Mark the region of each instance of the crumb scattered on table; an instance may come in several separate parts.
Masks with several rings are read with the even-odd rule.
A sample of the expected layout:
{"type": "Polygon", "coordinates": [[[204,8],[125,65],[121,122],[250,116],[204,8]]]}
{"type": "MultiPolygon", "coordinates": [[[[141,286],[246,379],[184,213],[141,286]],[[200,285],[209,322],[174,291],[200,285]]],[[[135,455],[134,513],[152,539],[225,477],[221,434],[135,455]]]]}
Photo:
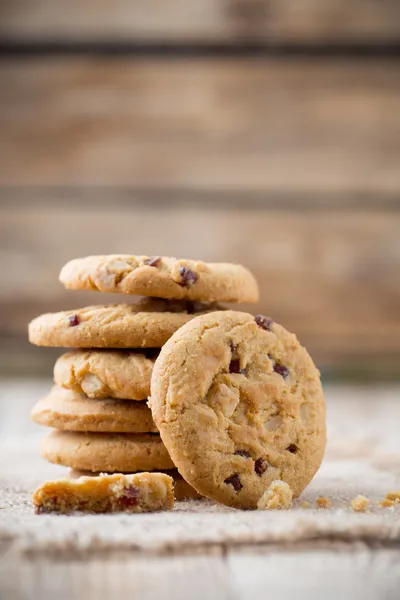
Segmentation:
{"type": "Polygon", "coordinates": [[[400,503],[400,491],[388,491],[383,500],[379,503],[380,507],[384,508],[388,508],[396,506],[400,503]]]}
{"type": "Polygon", "coordinates": [[[309,508],[310,506],[310,502],[308,501],[301,501],[300,503],[300,507],[303,508],[309,508]]]}
{"type": "Polygon", "coordinates": [[[321,496],[316,501],[316,505],[318,508],[322,508],[326,509],[331,507],[332,505],[331,501],[329,498],[321,496]]]}
{"type": "Polygon", "coordinates": [[[354,512],[366,512],[370,507],[370,500],[366,497],[362,495],[359,495],[351,501],[351,506],[354,512]]]}
{"type": "Polygon", "coordinates": [[[400,491],[390,491],[386,494],[385,498],[389,500],[394,501],[400,502],[400,491]]]}
{"type": "Polygon", "coordinates": [[[290,508],[292,501],[293,493],[289,485],[283,481],[277,480],[273,481],[258,501],[257,506],[258,510],[285,509],[290,508]]]}

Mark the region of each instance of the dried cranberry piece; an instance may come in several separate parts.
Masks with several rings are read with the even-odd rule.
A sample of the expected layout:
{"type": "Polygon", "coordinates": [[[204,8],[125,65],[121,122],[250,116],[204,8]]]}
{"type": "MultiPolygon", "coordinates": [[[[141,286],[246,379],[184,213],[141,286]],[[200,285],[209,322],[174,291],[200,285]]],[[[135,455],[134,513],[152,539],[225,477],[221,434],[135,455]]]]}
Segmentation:
{"type": "Polygon", "coordinates": [[[190,287],[194,285],[198,279],[199,276],[193,271],[188,267],[180,267],[179,272],[181,277],[181,281],[180,285],[188,287],[190,287]]]}
{"type": "Polygon", "coordinates": [[[285,379],[289,376],[289,369],[285,366],[278,363],[276,363],[273,368],[273,369],[276,373],[280,375],[285,379]]]}
{"type": "Polygon", "coordinates": [[[245,374],[245,369],[241,368],[240,367],[240,360],[238,359],[232,359],[229,366],[229,371],[230,373],[241,374],[245,374]]]}
{"type": "Polygon", "coordinates": [[[293,454],[297,452],[297,446],[294,444],[289,445],[286,449],[288,451],[293,454]]]}
{"type": "Polygon", "coordinates": [[[274,322],[271,318],[260,314],[259,314],[255,316],[255,320],[256,324],[262,328],[267,331],[271,331],[272,326],[274,322]]]}
{"type": "Polygon", "coordinates": [[[158,256],[156,257],[151,257],[144,261],[144,264],[153,267],[158,267],[160,264],[162,260],[162,257],[158,256]]]}
{"type": "Polygon", "coordinates": [[[254,466],[254,470],[257,475],[260,476],[267,470],[269,465],[268,464],[264,459],[260,458],[258,458],[255,462],[254,466]]]}
{"type": "Polygon", "coordinates": [[[119,501],[121,505],[127,508],[129,507],[133,507],[137,506],[140,495],[140,489],[134,486],[129,486],[124,489],[124,493],[120,496],[119,501]]]}
{"type": "Polygon", "coordinates": [[[238,455],[243,457],[245,458],[249,458],[250,456],[250,454],[245,450],[236,450],[234,453],[234,455],[238,455]]]}
{"type": "Polygon", "coordinates": [[[80,321],[79,317],[77,314],[73,314],[68,317],[69,326],[72,327],[79,325],[80,321]]]}
{"type": "Polygon", "coordinates": [[[237,492],[244,487],[241,483],[239,475],[236,473],[227,478],[224,482],[224,483],[232,485],[234,489],[237,492]]]}

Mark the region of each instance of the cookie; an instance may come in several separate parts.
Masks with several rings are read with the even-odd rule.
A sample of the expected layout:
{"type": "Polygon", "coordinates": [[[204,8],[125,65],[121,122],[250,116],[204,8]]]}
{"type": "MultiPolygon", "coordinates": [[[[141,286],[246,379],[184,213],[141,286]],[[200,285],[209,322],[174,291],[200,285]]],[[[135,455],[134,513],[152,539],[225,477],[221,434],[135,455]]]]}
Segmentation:
{"type": "Polygon", "coordinates": [[[292,499],[293,495],[290,487],[286,482],[279,480],[272,482],[257,503],[257,508],[260,510],[265,510],[288,509],[292,506],[292,499]]]}
{"type": "MultiPolygon", "coordinates": [[[[175,500],[180,501],[188,500],[193,499],[203,499],[203,497],[191,486],[186,482],[176,469],[162,471],[174,479],[174,492],[175,500]]],[[[93,476],[100,475],[100,473],[93,473],[86,471],[80,471],[71,469],[68,476],[72,479],[76,479],[83,476],[93,476]]]]}
{"type": "Polygon", "coordinates": [[[121,472],[130,473],[138,471],[149,471],[171,469],[175,467],[159,435],[151,434],[86,433],[62,431],[52,431],[42,442],[42,457],[53,463],[70,467],[79,470],[84,470],[96,472],[121,472]]]}
{"type": "Polygon", "coordinates": [[[215,310],[215,306],[195,303],[180,302],[157,299],[142,299],[132,304],[90,306],[85,308],[41,315],[32,321],[29,325],[29,339],[31,343],[40,346],[83,348],[160,348],[176,330],[199,314],[215,310]]]}
{"type": "Polygon", "coordinates": [[[106,513],[123,512],[138,513],[159,511],[172,509],[174,505],[173,479],[162,473],[143,473],[128,475],[119,474],[109,475],[100,475],[96,477],[82,477],[76,480],[64,479],[46,482],[34,492],[32,499],[37,514],[53,512],[66,513],[77,511],[93,513],[106,513]]]}
{"type": "Polygon", "coordinates": [[[125,351],[99,350],[76,350],[63,354],[57,361],[54,368],[54,379],[55,383],[65,388],[72,390],[77,393],[82,393],[91,398],[116,398],[128,400],[146,400],[150,393],[150,383],[155,357],[148,357],[142,353],[125,351]]]}
{"type": "Polygon", "coordinates": [[[188,483],[185,480],[179,473],[177,470],[173,474],[172,470],[170,473],[174,480],[174,496],[177,501],[181,501],[193,499],[199,500],[205,498],[200,494],[188,483]]]}
{"type": "Polygon", "coordinates": [[[145,402],[135,402],[111,399],[102,399],[98,400],[90,399],[83,395],[54,385],[49,395],[38,401],[31,411],[31,417],[36,423],[61,430],[82,432],[149,433],[157,432],[150,410],[145,402]]]}
{"type": "Polygon", "coordinates": [[[259,500],[273,481],[282,480],[290,486],[294,496],[298,496],[310,481],[320,466],[326,442],[325,403],[319,373],[309,355],[294,336],[269,318],[232,311],[227,311],[201,316],[182,327],[163,347],[153,369],[150,402],[154,420],[173,461],[186,481],[203,495],[230,506],[255,509],[259,500]]]}
{"type": "Polygon", "coordinates": [[[157,257],[122,255],[111,255],[107,256],[91,256],[70,261],[61,269],[60,280],[66,288],[78,290],[92,290],[168,298],[211,301],[240,302],[257,302],[259,297],[257,282],[251,272],[241,265],[226,263],[206,263],[198,261],[165,257],[157,257]]]}

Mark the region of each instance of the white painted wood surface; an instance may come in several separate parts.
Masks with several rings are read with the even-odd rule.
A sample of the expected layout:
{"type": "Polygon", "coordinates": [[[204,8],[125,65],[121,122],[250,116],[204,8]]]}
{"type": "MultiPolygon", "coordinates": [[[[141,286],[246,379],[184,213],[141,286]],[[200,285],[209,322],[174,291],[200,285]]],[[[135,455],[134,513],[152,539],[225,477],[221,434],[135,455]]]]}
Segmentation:
{"type": "MultiPolygon", "coordinates": [[[[241,547],[226,544],[208,549],[177,551],[160,555],[123,551],[89,553],[78,558],[66,556],[55,558],[50,554],[21,552],[16,545],[3,538],[0,544],[0,600],[51,600],[101,600],[111,598],[132,598],[140,600],[225,600],[302,599],[397,600],[400,592],[400,546],[387,540],[384,547],[373,540],[349,543],[317,540],[294,544],[257,544],[241,547]]],[[[329,454],[338,456],[345,451],[350,456],[371,452],[378,447],[395,458],[398,446],[400,388],[341,388],[327,389],[330,430],[329,454]]],[[[49,381],[17,381],[0,382],[0,451],[7,454],[7,469],[11,471],[18,458],[18,447],[35,443],[44,431],[28,421],[29,409],[40,395],[48,390],[49,381]]],[[[0,477],[6,476],[3,459],[0,477]]]]}

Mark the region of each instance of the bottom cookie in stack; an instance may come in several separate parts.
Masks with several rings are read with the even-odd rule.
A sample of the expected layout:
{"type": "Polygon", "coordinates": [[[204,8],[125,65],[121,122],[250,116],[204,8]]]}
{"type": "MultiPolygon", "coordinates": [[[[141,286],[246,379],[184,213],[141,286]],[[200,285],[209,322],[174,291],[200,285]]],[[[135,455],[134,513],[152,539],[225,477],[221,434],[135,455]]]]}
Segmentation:
{"type": "Polygon", "coordinates": [[[175,495],[177,500],[187,498],[200,498],[199,494],[184,481],[177,471],[155,427],[150,410],[144,402],[135,402],[110,398],[100,399],[91,399],[84,395],[55,385],[49,395],[39,401],[33,408],[31,416],[34,421],[43,425],[55,428],[42,442],[42,456],[50,462],[88,473],[132,473],[146,471],[164,471],[175,479],[175,495]]]}

